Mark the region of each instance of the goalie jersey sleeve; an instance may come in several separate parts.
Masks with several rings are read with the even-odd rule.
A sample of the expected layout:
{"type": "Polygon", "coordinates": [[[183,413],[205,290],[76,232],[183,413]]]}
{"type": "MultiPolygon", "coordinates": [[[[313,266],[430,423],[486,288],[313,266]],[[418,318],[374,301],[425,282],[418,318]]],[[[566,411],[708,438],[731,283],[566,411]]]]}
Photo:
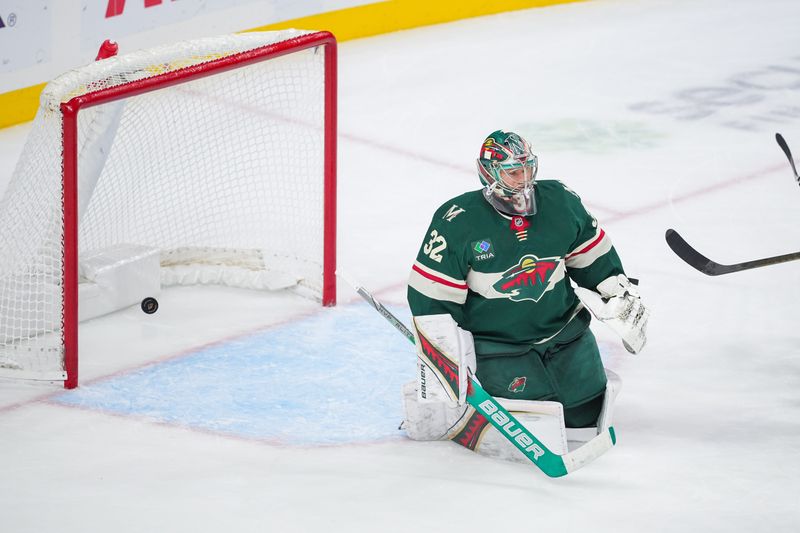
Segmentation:
{"type": "Polygon", "coordinates": [[[624,273],[621,261],[608,235],[599,225],[596,219],[586,210],[577,194],[562,184],[568,194],[566,206],[576,225],[576,235],[565,258],[565,264],[569,276],[579,286],[596,291],[597,285],[608,277],[624,273]]]}
{"type": "Polygon", "coordinates": [[[468,287],[466,279],[469,268],[469,264],[464,254],[463,237],[451,221],[463,213],[463,209],[453,202],[453,209],[448,205],[437,210],[426,233],[411,271],[409,281],[409,302],[414,316],[441,314],[450,314],[459,324],[463,324],[463,307],[467,299],[468,287]]]}
{"type": "Polygon", "coordinates": [[[423,239],[409,278],[408,299],[413,316],[449,313],[462,328],[473,333],[476,340],[518,344],[544,342],[558,334],[571,322],[574,330],[588,327],[588,314],[582,313],[577,325],[574,320],[582,309],[570,282],[595,290],[597,284],[608,277],[623,272],[619,258],[609,238],[583,206],[579,197],[557,180],[540,180],[536,186],[538,213],[528,217],[510,217],[495,211],[483,197],[481,191],[468,192],[445,203],[436,211],[423,239]]]}

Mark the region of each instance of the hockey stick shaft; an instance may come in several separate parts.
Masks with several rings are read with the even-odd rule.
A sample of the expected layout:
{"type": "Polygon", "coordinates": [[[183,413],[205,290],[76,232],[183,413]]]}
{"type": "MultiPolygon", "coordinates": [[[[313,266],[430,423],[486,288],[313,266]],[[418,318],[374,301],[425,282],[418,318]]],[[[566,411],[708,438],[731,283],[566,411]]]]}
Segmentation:
{"type": "Polygon", "coordinates": [[[792,261],[800,259],[800,252],[793,253],[728,265],[715,262],[702,255],[690,245],[686,241],[678,232],[672,229],[667,229],[665,237],[668,245],[679,257],[692,267],[709,276],[715,276],[792,261]]]}
{"type": "Polygon", "coordinates": [[[783,137],[780,133],[776,133],[776,140],[779,146],[782,150],[786,156],[789,162],[794,173],[795,179],[800,186],[800,176],[797,171],[792,155],[787,143],[783,137]]]}
{"type": "MultiPolygon", "coordinates": [[[[609,427],[578,449],[563,455],[559,455],[551,451],[493,397],[487,393],[474,378],[470,375],[467,396],[467,402],[486,418],[498,431],[544,473],[551,477],[561,477],[582,467],[591,462],[614,446],[616,439],[613,427],[609,427]]],[[[366,288],[350,279],[340,271],[336,274],[350,285],[355,291],[408,339],[412,344],[416,344],[413,334],[410,329],[379,302],[372,295],[366,288]]]]}

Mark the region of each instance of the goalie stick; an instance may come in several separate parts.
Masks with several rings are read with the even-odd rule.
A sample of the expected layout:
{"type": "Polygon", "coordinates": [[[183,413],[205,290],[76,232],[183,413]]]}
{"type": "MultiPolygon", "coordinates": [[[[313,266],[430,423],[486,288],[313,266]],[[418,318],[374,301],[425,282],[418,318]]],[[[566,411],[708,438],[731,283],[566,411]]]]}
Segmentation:
{"type": "Polygon", "coordinates": [[[716,276],[730,273],[787,262],[800,259],[800,252],[793,253],[728,265],[718,263],[711,260],[701,254],[690,245],[674,229],[667,229],[665,237],[668,245],[678,256],[688,264],[701,272],[710,276],[716,276]]]}
{"type": "MultiPolygon", "coordinates": [[[[560,477],[575,471],[596,459],[614,446],[616,442],[614,427],[609,427],[574,451],[561,455],[552,452],[494,398],[486,392],[473,377],[469,375],[469,384],[467,394],[467,402],[486,418],[494,427],[548,477],[560,477]]],[[[412,343],[415,344],[414,336],[410,329],[379,302],[372,295],[367,289],[351,280],[340,271],[336,274],[350,285],[354,290],[412,343]]]]}
{"type": "Polygon", "coordinates": [[[780,133],[776,133],[776,140],[779,146],[782,150],[788,159],[792,169],[794,173],[795,179],[800,186],[800,176],[797,171],[791,152],[786,142],[783,137],[780,133]]]}

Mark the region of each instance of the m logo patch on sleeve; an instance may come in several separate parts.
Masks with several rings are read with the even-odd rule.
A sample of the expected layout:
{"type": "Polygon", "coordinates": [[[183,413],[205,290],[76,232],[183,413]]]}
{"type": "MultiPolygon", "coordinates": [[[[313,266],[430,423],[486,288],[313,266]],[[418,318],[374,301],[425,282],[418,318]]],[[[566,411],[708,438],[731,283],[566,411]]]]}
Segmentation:
{"type": "Polygon", "coordinates": [[[447,220],[449,222],[453,220],[457,216],[466,210],[460,207],[455,204],[453,204],[447,211],[442,218],[447,220]]]}

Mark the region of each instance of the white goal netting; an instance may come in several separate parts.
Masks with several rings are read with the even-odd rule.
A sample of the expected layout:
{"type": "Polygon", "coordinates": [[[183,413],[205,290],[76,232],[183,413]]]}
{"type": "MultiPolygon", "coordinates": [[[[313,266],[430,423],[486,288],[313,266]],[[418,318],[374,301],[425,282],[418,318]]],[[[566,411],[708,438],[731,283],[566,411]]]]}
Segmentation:
{"type": "Polygon", "coordinates": [[[249,60],[225,70],[194,76],[216,61],[311,34],[297,30],[209,38],[141,51],[99,61],[63,75],[46,86],[34,124],[0,207],[0,375],[45,379],[65,379],[63,317],[74,311],[63,307],[65,261],[76,252],[80,282],[91,283],[82,259],[126,245],[158,249],[162,285],[181,283],[217,283],[261,289],[291,288],[320,299],[323,276],[325,75],[324,46],[315,46],[264,60],[249,60]],[[77,189],[74,194],[62,185],[63,150],[61,105],[77,97],[118,87],[124,98],[80,109],[77,115],[77,189]],[[70,250],[65,210],[78,213],[77,250],[70,250]],[[158,80],[153,91],[129,91],[148,80],[158,80]]]}

